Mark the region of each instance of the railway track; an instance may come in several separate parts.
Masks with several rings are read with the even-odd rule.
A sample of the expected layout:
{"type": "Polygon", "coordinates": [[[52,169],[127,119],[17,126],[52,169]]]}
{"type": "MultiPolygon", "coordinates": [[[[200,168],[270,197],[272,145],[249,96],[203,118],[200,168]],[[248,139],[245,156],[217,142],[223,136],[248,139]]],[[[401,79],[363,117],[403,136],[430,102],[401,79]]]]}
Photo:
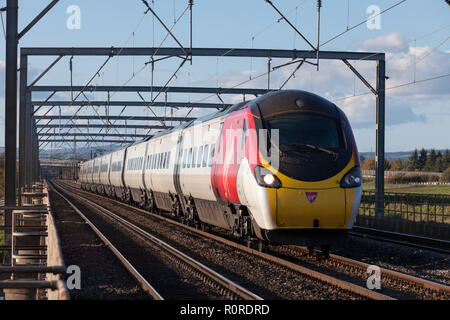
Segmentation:
{"type": "MultiPolygon", "coordinates": [[[[406,274],[380,267],[380,270],[382,287],[395,288],[401,288],[405,291],[412,292],[417,296],[421,296],[428,299],[437,299],[450,300],[450,287],[445,285],[406,274]]],[[[358,277],[363,279],[367,277],[367,271],[370,265],[366,263],[341,256],[329,254],[326,260],[320,257],[320,251],[317,251],[321,263],[345,273],[350,273],[358,277]]],[[[310,254],[309,250],[307,248],[296,246],[282,246],[281,251],[296,255],[306,256],[310,254]]]]}
{"type": "MultiPolygon", "coordinates": [[[[158,215],[125,203],[99,195],[95,195],[141,213],[145,215],[149,215],[187,229],[193,232],[243,251],[254,255],[312,277],[353,292],[370,299],[389,299],[390,297],[358,286],[350,282],[336,278],[308,268],[303,267],[294,262],[290,261],[289,257],[280,257],[275,254],[270,254],[261,252],[254,250],[234,241],[227,239],[222,236],[199,230],[181,223],[173,219],[158,215]]],[[[399,272],[380,267],[382,285],[390,289],[388,294],[400,298],[409,298],[441,299],[450,300],[450,287],[446,285],[423,279],[399,272]],[[402,292],[410,293],[403,297],[402,292]]],[[[367,279],[368,275],[366,272],[369,265],[363,262],[336,255],[330,255],[328,259],[320,259],[319,262],[354,278],[367,279]]],[[[294,253],[298,256],[299,253],[304,256],[309,251],[306,247],[282,246],[282,251],[289,253],[294,253]]],[[[72,185],[64,184],[72,189],[90,195],[94,194],[84,191],[79,188],[72,185]]]]}
{"type": "MultiPolygon", "coordinates": [[[[64,183],[64,188],[68,188],[72,194],[77,193],[86,196],[106,199],[111,203],[137,212],[146,217],[150,216],[188,230],[196,234],[226,245],[227,246],[257,257],[285,269],[287,269],[303,276],[322,282],[346,292],[350,292],[356,296],[363,299],[389,300],[393,298],[386,295],[365,288],[350,282],[307,268],[296,263],[276,256],[268,253],[258,251],[236,242],[225,238],[219,235],[215,235],[186,225],[172,219],[160,215],[154,214],[127,204],[102,196],[89,193],[71,185],[64,183]]],[[[57,184],[61,187],[61,181],[57,184]]]]}
{"type": "MultiPolygon", "coordinates": [[[[70,195],[71,198],[86,204],[102,214],[113,220],[130,231],[132,235],[137,235],[143,239],[152,243],[171,255],[177,261],[176,263],[184,269],[193,274],[209,285],[213,287],[225,298],[232,299],[255,300],[262,300],[262,298],[239,285],[173,247],[162,240],[140,228],[134,224],[124,219],[107,209],[88,199],[82,197],[72,192],[70,195]]],[[[75,204],[66,197],[63,193],[67,194],[67,189],[51,182],[54,191],[62,197],[91,227],[98,236],[102,239],[141,285],[144,291],[150,294],[155,299],[162,300],[163,298],[148,282],[125,257],[125,254],[121,253],[81,211],[75,204]]]]}
{"type": "Polygon", "coordinates": [[[370,228],[355,226],[350,233],[352,236],[370,239],[402,245],[425,250],[428,250],[440,253],[449,254],[450,256],[450,241],[443,240],[425,237],[382,230],[370,228]]]}
{"type": "Polygon", "coordinates": [[[64,195],[60,192],[53,186],[52,191],[54,192],[66,202],[81,218],[102,241],[119,260],[124,267],[130,272],[133,277],[140,285],[143,290],[153,298],[156,300],[163,300],[162,296],[153,287],[136,269],[125,257],[111,242],[87,217],[83,214],[81,210],[77,207],[64,195]]]}

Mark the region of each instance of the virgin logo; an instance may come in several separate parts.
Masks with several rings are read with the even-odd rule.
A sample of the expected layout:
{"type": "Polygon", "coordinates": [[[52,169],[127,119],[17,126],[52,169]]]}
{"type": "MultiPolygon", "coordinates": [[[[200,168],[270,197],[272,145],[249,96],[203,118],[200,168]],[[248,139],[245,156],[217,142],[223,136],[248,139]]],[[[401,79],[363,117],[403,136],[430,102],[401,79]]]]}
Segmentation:
{"type": "Polygon", "coordinates": [[[316,201],[318,194],[318,192],[305,192],[307,200],[312,204],[313,203],[316,201]]]}

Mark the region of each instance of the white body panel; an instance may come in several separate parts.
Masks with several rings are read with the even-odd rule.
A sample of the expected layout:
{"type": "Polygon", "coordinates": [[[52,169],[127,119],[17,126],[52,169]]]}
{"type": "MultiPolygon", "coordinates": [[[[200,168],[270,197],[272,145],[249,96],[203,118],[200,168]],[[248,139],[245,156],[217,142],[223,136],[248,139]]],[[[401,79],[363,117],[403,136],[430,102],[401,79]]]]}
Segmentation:
{"type": "Polygon", "coordinates": [[[79,180],[81,183],[85,183],[84,177],[84,173],[86,164],[86,162],[80,164],[79,180]]]}
{"type": "Polygon", "coordinates": [[[111,160],[111,154],[107,154],[107,155],[101,157],[100,175],[99,180],[101,185],[108,186],[110,185],[109,176],[111,160]]]}
{"type": "Polygon", "coordinates": [[[100,157],[93,159],[94,165],[92,177],[92,183],[95,184],[100,184],[100,170],[101,162],[102,158],[100,157]]]}
{"type": "Polygon", "coordinates": [[[110,176],[110,180],[111,186],[119,187],[123,187],[122,175],[122,171],[124,163],[124,157],[126,149],[122,149],[111,154],[111,163],[110,176]]]}
{"type": "Polygon", "coordinates": [[[143,170],[145,157],[145,153],[146,143],[144,142],[128,147],[126,157],[124,169],[125,170],[124,179],[124,183],[127,188],[144,190],[143,179],[143,170]]]}
{"type": "Polygon", "coordinates": [[[92,184],[92,178],[93,164],[93,160],[89,160],[86,164],[85,181],[85,183],[90,184],[92,184]]]}
{"type": "Polygon", "coordinates": [[[246,205],[260,228],[270,230],[276,229],[275,228],[271,214],[267,192],[267,189],[258,185],[252,173],[247,159],[245,157],[241,163],[238,173],[238,193],[241,203],[246,205]]]}
{"type": "Polygon", "coordinates": [[[356,216],[358,215],[360,205],[362,190],[363,187],[361,183],[361,186],[354,189],[354,196],[353,205],[352,209],[351,216],[346,227],[347,229],[351,229],[353,226],[356,220],[356,216]]]}
{"type": "Polygon", "coordinates": [[[84,162],[84,170],[82,182],[86,184],[92,183],[92,178],[91,180],[92,175],[92,171],[91,173],[92,167],[92,160],[88,160],[85,164],[84,162]]]}
{"type": "Polygon", "coordinates": [[[171,134],[153,139],[147,142],[147,152],[145,164],[145,172],[144,179],[147,190],[151,190],[156,192],[169,193],[175,194],[176,193],[173,174],[174,174],[174,169],[176,153],[177,139],[180,132],[175,132],[171,134]]]}
{"type": "Polygon", "coordinates": [[[182,153],[183,155],[181,163],[180,176],[180,183],[183,195],[189,195],[195,198],[206,200],[217,201],[212,189],[211,178],[211,159],[212,155],[211,148],[214,147],[219,137],[221,125],[221,118],[188,128],[183,130],[182,153]],[[206,158],[205,155],[205,148],[206,150],[206,158]]]}

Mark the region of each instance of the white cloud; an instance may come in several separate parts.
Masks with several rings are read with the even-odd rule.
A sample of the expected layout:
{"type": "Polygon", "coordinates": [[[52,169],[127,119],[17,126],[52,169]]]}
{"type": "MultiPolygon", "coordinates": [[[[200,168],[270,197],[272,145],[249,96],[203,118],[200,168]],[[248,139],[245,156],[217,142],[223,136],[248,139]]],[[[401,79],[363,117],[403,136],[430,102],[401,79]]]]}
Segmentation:
{"type": "MultiPolygon", "coordinates": [[[[390,77],[386,82],[386,88],[400,86],[400,87],[386,90],[386,121],[388,125],[426,121],[426,116],[415,114],[414,109],[426,107],[435,101],[449,100],[450,96],[448,88],[448,78],[420,83],[413,85],[399,86],[411,82],[416,81],[450,73],[450,53],[427,47],[408,47],[405,39],[398,33],[393,33],[367,40],[357,48],[367,50],[371,46],[381,45],[378,49],[372,51],[382,51],[383,43],[385,48],[391,48],[386,53],[386,74],[390,77]]],[[[297,73],[295,79],[291,79],[285,88],[292,88],[310,91],[323,96],[331,100],[338,98],[370,91],[341,61],[320,61],[320,72],[316,72],[312,66],[303,66],[297,73]]],[[[372,127],[375,123],[375,98],[372,94],[369,94],[334,102],[345,111],[354,127],[372,127]]],[[[356,61],[351,62],[357,70],[375,87],[375,63],[356,61]]],[[[280,81],[280,84],[289,76],[295,66],[282,70],[274,80],[280,81]]]]}
{"type": "Polygon", "coordinates": [[[398,32],[394,32],[386,35],[382,35],[374,38],[368,39],[361,43],[355,43],[351,46],[358,49],[356,50],[366,50],[379,52],[382,51],[387,51],[391,52],[400,51],[404,51],[408,49],[408,45],[407,42],[402,35],[398,32]]]}
{"type": "MultiPolygon", "coordinates": [[[[414,81],[429,78],[450,72],[450,53],[426,46],[420,47],[408,47],[408,43],[400,33],[393,33],[367,40],[359,44],[355,44],[355,49],[362,51],[386,52],[386,75],[390,77],[386,82],[386,88],[399,86],[414,81]]],[[[315,66],[304,64],[291,80],[287,84],[283,89],[298,89],[312,92],[323,96],[332,101],[339,98],[370,91],[351,71],[345,64],[337,60],[321,60],[320,65],[320,71],[317,73],[315,66]]],[[[427,120],[425,116],[414,112],[415,108],[427,106],[434,101],[441,101],[449,98],[448,80],[443,79],[404,86],[386,91],[386,123],[389,125],[424,122],[427,120]]],[[[375,123],[375,97],[372,93],[334,102],[348,115],[353,126],[358,128],[373,127],[375,123]]],[[[230,71],[208,79],[209,83],[219,82],[220,87],[232,87],[249,79],[250,70],[230,71]]],[[[350,61],[371,85],[375,88],[375,62],[355,61],[350,61]]],[[[297,65],[293,64],[271,74],[271,88],[278,88],[291,74],[297,65]]],[[[265,88],[267,84],[267,76],[263,76],[238,87],[243,88],[265,88]]],[[[228,98],[230,103],[242,102],[242,95],[237,95],[228,98]]],[[[265,71],[255,71],[251,72],[254,78],[265,71]]],[[[291,61],[287,59],[278,63],[280,64],[291,61]]]]}

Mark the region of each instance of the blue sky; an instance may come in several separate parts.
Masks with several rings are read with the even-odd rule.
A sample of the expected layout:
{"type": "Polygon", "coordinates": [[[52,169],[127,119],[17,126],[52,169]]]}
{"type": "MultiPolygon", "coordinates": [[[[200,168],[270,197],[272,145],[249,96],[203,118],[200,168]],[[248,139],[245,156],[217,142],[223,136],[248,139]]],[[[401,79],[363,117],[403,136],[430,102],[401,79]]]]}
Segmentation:
{"type": "MultiPolygon", "coordinates": [[[[389,88],[450,73],[450,7],[442,0],[408,0],[380,16],[380,29],[369,29],[365,23],[325,45],[322,50],[386,51],[387,74],[390,78],[385,84],[389,88]]],[[[146,14],[134,35],[130,37],[146,9],[140,0],[79,0],[61,0],[44,19],[21,40],[20,47],[76,47],[80,46],[121,47],[128,41],[127,46],[158,46],[166,34],[150,13],[146,14]],[[71,30],[66,27],[67,9],[71,5],[78,5],[81,10],[81,30],[71,30]]],[[[309,49],[308,45],[283,21],[277,22],[279,15],[263,0],[228,1],[208,0],[194,0],[193,18],[194,47],[261,48],[286,49],[309,49]]],[[[405,151],[417,148],[450,148],[450,134],[450,76],[391,89],[386,92],[386,151],[405,151]]],[[[369,91],[341,61],[322,61],[319,73],[311,66],[303,66],[286,87],[310,91],[324,96],[333,101],[347,113],[354,128],[360,151],[375,151],[375,100],[372,94],[358,95],[369,91]],[[354,94],[359,96],[340,99],[354,94]]],[[[193,65],[185,65],[170,85],[215,86],[230,87],[265,72],[267,67],[267,59],[194,58],[193,65]]],[[[367,8],[373,4],[383,10],[400,1],[323,0],[321,19],[321,43],[368,18],[367,8]]],[[[316,43],[316,1],[312,0],[272,1],[312,43],[316,43]]],[[[114,57],[93,84],[106,85],[121,85],[140,70],[147,58],[114,57]]],[[[154,9],[169,27],[187,6],[187,0],[154,0],[154,9]]],[[[74,57],[74,84],[84,85],[106,58],[82,58],[74,57]]],[[[19,0],[19,29],[23,28],[49,1],[19,0]]],[[[38,84],[69,84],[69,58],[65,57],[38,84]]],[[[4,139],[4,41],[0,42],[0,146],[4,139]]],[[[163,85],[180,63],[176,60],[170,59],[157,65],[155,71],[155,84],[163,85]]],[[[186,47],[189,42],[189,21],[187,13],[174,28],[174,34],[186,47]]],[[[271,75],[271,88],[278,88],[290,74],[295,66],[279,69],[271,75]]],[[[47,67],[54,58],[31,58],[30,79],[47,67]]],[[[354,66],[374,84],[375,64],[370,62],[354,62],[354,66]]],[[[133,78],[129,85],[149,85],[150,69],[146,68],[133,78]]],[[[173,94],[169,99],[180,101],[202,101],[206,96],[173,94]]],[[[247,83],[242,87],[263,88],[267,87],[267,77],[261,77],[247,83]]],[[[130,108],[125,115],[152,115],[149,110],[130,108]]],[[[113,97],[118,100],[139,99],[136,95],[119,94],[113,97]]],[[[227,102],[238,102],[242,96],[223,96],[227,102]]],[[[105,96],[95,92],[89,99],[101,100],[105,96]]],[[[168,39],[163,46],[177,46],[173,40],[168,39]]],[[[217,97],[210,97],[203,102],[218,102],[217,97]]],[[[273,60],[271,65],[282,64],[284,60],[273,60]]],[[[70,114],[73,110],[65,108],[61,113],[70,114]]],[[[7,0],[0,0],[0,7],[5,6],[7,0]]],[[[174,113],[184,115],[188,111],[182,110],[174,113]]],[[[155,109],[156,114],[162,114],[163,109],[155,109]]],[[[44,99],[44,95],[35,95],[36,99],[44,99]]],[[[190,114],[200,115],[199,110],[190,114]]],[[[110,112],[118,115],[120,110],[110,112]]],[[[87,110],[79,114],[88,114],[87,110]]]]}

